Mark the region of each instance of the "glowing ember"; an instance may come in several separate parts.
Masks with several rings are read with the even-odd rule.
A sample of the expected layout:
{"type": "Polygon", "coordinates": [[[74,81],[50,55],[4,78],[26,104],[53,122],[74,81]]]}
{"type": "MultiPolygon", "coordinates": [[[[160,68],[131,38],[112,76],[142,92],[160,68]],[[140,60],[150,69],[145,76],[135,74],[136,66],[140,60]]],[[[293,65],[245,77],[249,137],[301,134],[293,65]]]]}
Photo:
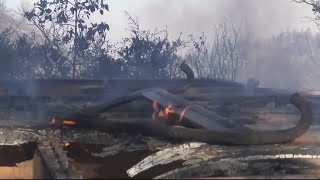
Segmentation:
{"type": "Polygon", "coordinates": [[[57,121],[55,117],[52,117],[51,121],[50,122],[51,125],[56,125],[57,123],[57,121]]]}
{"type": "Polygon", "coordinates": [[[156,121],[158,117],[158,113],[159,109],[158,110],[158,105],[157,101],[153,101],[152,105],[153,109],[153,114],[152,115],[151,122],[156,122],[156,121]]]}
{"type": "Polygon", "coordinates": [[[175,113],[175,111],[173,107],[172,108],[172,104],[169,103],[167,107],[165,109],[164,114],[167,120],[169,118],[169,114],[171,114],[175,113]]]}
{"type": "Polygon", "coordinates": [[[180,113],[178,122],[181,122],[183,119],[185,114],[189,107],[188,105],[187,107],[185,107],[181,113],[180,113]]]}
{"type": "Polygon", "coordinates": [[[168,120],[169,118],[169,114],[175,113],[175,110],[173,108],[171,104],[169,104],[163,111],[159,111],[158,116],[159,117],[164,118],[162,119],[168,120]]]}
{"type": "Polygon", "coordinates": [[[158,103],[157,101],[153,101],[152,106],[153,108],[152,121],[156,121],[158,119],[156,118],[161,118],[163,120],[167,120],[169,119],[169,115],[175,113],[175,111],[171,103],[169,103],[167,107],[163,110],[159,110],[158,103]]]}
{"type": "Polygon", "coordinates": [[[63,120],[63,125],[66,126],[72,126],[76,125],[76,122],[71,120],[63,120]]]}
{"type": "MultiPolygon", "coordinates": [[[[63,120],[62,122],[62,126],[72,126],[76,125],[76,122],[72,120],[63,120]]],[[[56,117],[52,117],[52,118],[50,122],[51,125],[56,125],[60,126],[61,124],[57,121],[56,117]]]]}
{"type": "Polygon", "coordinates": [[[164,111],[160,111],[158,114],[158,116],[164,118],[165,116],[166,115],[162,112],[164,111]]]}

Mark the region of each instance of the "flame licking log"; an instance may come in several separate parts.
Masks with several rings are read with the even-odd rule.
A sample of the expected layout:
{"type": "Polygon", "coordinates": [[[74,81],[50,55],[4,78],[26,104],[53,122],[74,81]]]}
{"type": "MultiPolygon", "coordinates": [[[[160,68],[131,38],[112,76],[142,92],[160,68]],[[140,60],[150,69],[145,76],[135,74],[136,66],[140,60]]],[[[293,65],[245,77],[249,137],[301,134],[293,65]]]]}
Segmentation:
{"type": "Polygon", "coordinates": [[[52,125],[57,125],[57,122],[56,117],[53,116],[49,124],[52,125]]]}
{"type": "Polygon", "coordinates": [[[76,125],[76,122],[72,120],[63,120],[62,123],[63,121],[63,126],[72,126],[76,125]]]}
{"type": "Polygon", "coordinates": [[[158,119],[163,120],[169,120],[172,116],[173,115],[175,114],[175,111],[171,103],[169,103],[167,107],[166,106],[163,110],[159,110],[158,104],[157,101],[153,101],[152,105],[153,109],[152,120],[154,122],[158,120],[158,119]]]}
{"type": "Polygon", "coordinates": [[[185,107],[181,113],[180,112],[178,123],[181,123],[184,117],[186,112],[189,108],[189,106],[185,107]]]}
{"type": "Polygon", "coordinates": [[[104,104],[96,110],[81,112],[77,114],[72,114],[62,119],[77,119],[77,126],[92,129],[114,132],[138,133],[142,135],[155,136],[165,138],[172,140],[183,140],[205,142],[211,144],[245,145],[270,144],[289,142],[302,135],[309,129],[312,118],[312,110],[309,104],[301,95],[297,94],[292,95],[290,99],[291,103],[299,109],[301,113],[301,117],[296,126],[288,129],[278,130],[270,130],[262,131],[256,130],[237,124],[234,120],[224,117],[197,104],[191,103],[188,101],[159,88],[151,88],[153,89],[142,90],[121,98],[104,104]],[[97,118],[97,115],[113,107],[121,105],[137,99],[146,99],[153,100],[157,100],[159,104],[163,107],[167,106],[169,101],[173,102],[176,114],[180,113],[181,108],[188,107],[183,114],[184,119],[183,123],[188,123],[193,126],[190,128],[181,128],[168,126],[164,124],[159,124],[155,125],[151,123],[142,121],[123,122],[111,121],[113,122],[95,120],[93,121],[88,121],[88,119],[97,118]]]}
{"type": "Polygon", "coordinates": [[[188,110],[189,106],[185,107],[182,111],[178,109],[177,110],[173,107],[172,103],[168,103],[168,104],[163,110],[159,110],[159,108],[158,104],[156,100],[154,100],[152,104],[153,110],[152,118],[152,122],[154,122],[158,119],[167,121],[168,120],[173,120],[175,124],[179,125],[182,121],[187,110],[188,110]]]}
{"type": "Polygon", "coordinates": [[[62,120],[61,123],[57,119],[55,116],[53,116],[49,124],[51,125],[60,126],[75,126],[76,124],[76,122],[72,120],[62,120]]]}

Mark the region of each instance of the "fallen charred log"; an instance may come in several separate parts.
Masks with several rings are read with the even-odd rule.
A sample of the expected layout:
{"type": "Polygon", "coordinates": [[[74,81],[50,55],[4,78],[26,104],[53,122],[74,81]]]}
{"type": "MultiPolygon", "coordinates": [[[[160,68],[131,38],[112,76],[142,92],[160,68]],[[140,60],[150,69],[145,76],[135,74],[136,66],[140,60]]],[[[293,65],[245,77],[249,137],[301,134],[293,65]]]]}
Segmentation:
{"type": "MultiPolygon", "coordinates": [[[[292,95],[290,99],[291,103],[298,108],[301,113],[301,117],[295,127],[283,130],[270,130],[262,131],[252,130],[245,127],[231,126],[220,120],[230,120],[216,114],[211,121],[204,119],[204,122],[214,125],[220,125],[219,129],[216,129],[212,126],[208,128],[200,129],[195,129],[182,127],[170,126],[164,124],[147,122],[143,121],[131,122],[125,120],[121,122],[117,121],[107,121],[99,120],[99,114],[110,108],[141,98],[146,98],[153,99],[154,95],[147,94],[154,92],[164,92],[160,90],[156,91],[152,90],[143,90],[99,107],[88,110],[84,113],[72,114],[64,116],[60,116],[60,120],[67,119],[74,119],[77,127],[96,129],[104,131],[139,133],[143,135],[160,137],[175,141],[194,141],[205,142],[211,144],[243,145],[272,144],[290,142],[300,136],[308,130],[312,119],[312,111],[310,105],[303,97],[298,94],[292,95]]],[[[177,98],[173,94],[163,99],[175,100],[177,106],[184,106],[184,108],[189,105],[186,100],[185,102],[177,101],[177,98]]],[[[192,119],[191,117],[190,121],[197,122],[197,119],[192,119]]],[[[166,94],[171,94],[167,92],[166,94]]]]}

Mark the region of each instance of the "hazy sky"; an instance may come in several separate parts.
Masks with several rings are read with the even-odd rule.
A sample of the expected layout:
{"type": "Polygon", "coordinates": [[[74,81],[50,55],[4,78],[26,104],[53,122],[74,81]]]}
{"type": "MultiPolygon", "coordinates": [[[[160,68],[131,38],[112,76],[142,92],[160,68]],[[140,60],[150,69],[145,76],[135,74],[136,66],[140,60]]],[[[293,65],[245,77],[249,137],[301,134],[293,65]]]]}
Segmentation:
{"type": "MultiPolygon", "coordinates": [[[[194,34],[204,32],[208,33],[212,30],[213,26],[219,24],[224,19],[228,17],[233,19],[234,23],[238,25],[241,20],[243,30],[253,36],[260,37],[269,37],[274,34],[291,29],[299,30],[309,28],[316,29],[312,22],[306,23],[306,19],[301,18],[307,16],[313,16],[310,6],[295,3],[290,0],[108,0],[110,11],[102,19],[109,24],[111,29],[109,35],[110,41],[118,41],[127,33],[126,29],[128,21],[123,11],[128,11],[133,17],[137,17],[142,28],[153,29],[156,27],[163,29],[167,26],[169,33],[173,36],[177,36],[181,31],[186,35],[192,33],[194,34]]],[[[16,8],[19,4],[21,0],[7,0],[7,5],[11,8],[16,8]]],[[[27,0],[32,4],[36,0],[27,0]]]]}

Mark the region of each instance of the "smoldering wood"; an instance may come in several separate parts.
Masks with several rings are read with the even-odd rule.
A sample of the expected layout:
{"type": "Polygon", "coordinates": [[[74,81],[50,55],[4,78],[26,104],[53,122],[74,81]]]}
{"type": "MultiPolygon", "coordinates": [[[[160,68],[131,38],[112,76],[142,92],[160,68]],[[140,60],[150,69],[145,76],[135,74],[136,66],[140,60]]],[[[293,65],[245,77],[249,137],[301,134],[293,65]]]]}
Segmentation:
{"type": "MultiPolygon", "coordinates": [[[[210,139],[199,131],[186,128],[182,129],[173,127],[171,128],[159,125],[154,125],[149,122],[142,121],[132,122],[120,121],[122,122],[114,121],[112,122],[97,120],[101,118],[101,113],[111,108],[139,99],[146,99],[150,101],[156,101],[165,108],[171,102],[177,114],[181,114],[185,110],[184,118],[185,117],[184,123],[190,122],[206,129],[214,128],[212,133],[217,137],[223,137],[222,140],[227,136],[222,134],[228,133],[228,130],[232,132],[232,137],[237,136],[236,130],[249,131],[249,127],[240,125],[235,122],[221,116],[215,113],[183,99],[173,95],[166,91],[157,88],[153,89],[143,90],[101,105],[97,105],[89,107],[78,113],[64,115],[62,112],[55,112],[64,119],[70,119],[78,121],[76,126],[103,130],[107,131],[111,130],[130,131],[134,133],[139,133],[141,131],[146,131],[142,133],[150,133],[154,135],[159,135],[163,137],[174,138],[172,139],[178,138],[179,139],[184,137],[193,138],[201,138],[206,141],[210,139]],[[215,121],[211,121],[213,117],[215,121]],[[208,125],[212,123],[212,127],[208,125]]],[[[238,143],[246,139],[239,139],[238,143]]],[[[249,132],[250,138],[253,138],[249,132]]],[[[217,141],[216,139],[212,139],[213,141],[217,141]]],[[[274,140],[280,139],[278,137],[274,140]]],[[[219,142],[223,142],[221,139],[219,142]]]]}
{"type": "MultiPolygon", "coordinates": [[[[182,86],[185,84],[185,80],[158,80],[154,81],[146,80],[120,80],[98,81],[68,80],[35,80],[35,81],[15,83],[2,83],[3,86],[8,86],[8,92],[12,93],[5,96],[13,96],[15,91],[14,89],[28,89],[28,87],[34,84],[36,91],[41,91],[41,93],[35,93],[36,96],[26,93],[15,97],[15,98],[32,97],[33,99],[41,97],[45,97],[55,99],[74,100],[85,99],[92,95],[95,102],[103,97],[107,99],[113,97],[118,93],[117,97],[125,94],[146,88],[157,87],[168,87],[173,85],[182,86]],[[99,88],[104,87],[105,91],[104,94],[94,95],[94,93],[83,93],[81,89],[92,88],[94,87],[99,88]],[[63,92],[63,94],[54,94],[58,92],[63,92]],[[77,93],[79,89],[81,93],[77,93]],[[106,94],[111,93],[110,96],[106,94]]],[[[202,100],[193,98],[191,97],[197,95],[201,96],[201,94],[206,93],[210,99],[210,94],[214,94],[216,92],[226,92],[226,94],[221,96],[227,99],[222,99],[218,97],[213,102],[231,101],[228,97],[233,96],[232,94],[241,92],[249,94],[254,93],[270,92],[276,94],[288,94],[288,96],[294,92],[283,91],[265,88],[260,88],[256,89],[252,92],[248,91],[245,86],[239,83],[230,82],[222,80],[205,80],[197,79],[192,81],[192,86],[186,91],[180,95],[188,94],[191,96],[189,100],[198,102],[202,100]],[[196,90],[200,89],[200,91],[196,90]]],[[[271,97],[259,98],[248,98],[246,100],[257,101],[270,101],[283,99],[284,104],[287,100],[287,99],[271,97]]],[[[240,98],[239,100],[234,99],[233,101],[239,102],[247,98],[240,98]]],[[[204,101],[208,100],[209,99],[203,99],[204,101]]]]}
{"type": "Polygon", "coordinates": [[[134,135],[123,133],[114,134],[100,131],[83,129],[73,128],[53,129],[49,128],[45,129],[38,129],[39,127],[34,126],[29,128],[17,127],[0,127],[0,146],[20,146],[24,144],[33,143],[44,144],[49,143],[48,138],[48,134],[53,134],[60,138],[61,142],[89,144],[97,144],[109,146],[116,146],[120,144],[124,144],[123,148],[118,148],[117,151],[119,151],[127,149],[127,151],[132,151],[137,149],[142,150],[154,150],[159,149],[171,143],[165,141],[150,137],[145,137],[138,134],[134,135]]]}
{"type": "Polygon", "coordinates": [[[44,163],[49,172],[51,177],[55,179],[67,179],[68,177],[64,170],[61,166],[54,153],[51,147],[49,146],[40,145],[39,147],[38,145],[38,150],[41,156],[41,157],[44,161],[44,163]]]}
{"type": "MultiPolygon", "coordinates": [[[[319,127],[313,126],[310,131],[296,141],[291,143],[279,145],[245,146],[227,146],[211,145],[199,143],[202,146],[192,146],[180,144],[173,144],[163,140],[159,140],[156,138],[146,137],[138,135],[134,137],[129,134],[116,134],[90,130],[92,131],[71,128],[63,129],[62,131],[58,130],[54,131],[53,134],[58,134],[62,133],[63,142],[74,142],[86,144],[103,144],[107,147],[100,153],[92,153],[92,156],[96,156],[100,157],[111,156],[121,151],[152,150],[160,150],[156,156],[152,155],[143,159],[143,165],[139,166],[141,172],[145,171],[151,167],[172,162],[181,159],[185,160],[183,167],[163,175],[158,178],[187,177],[204,177],[217,175],[216,172],[224,170],[224,175],[236,176],[241,175],[245,172],[249,175],[253,170],[257,166],[269,168],[271,173],[275,164],[269,163],[262,163],[259,160],[267,161],[281,158],[298,160],[302,159],[319,158],[320,154],[315,153],[320,151],[316,144],[311,144],[303,139],[310,138],[316,140],[313,136],[317,134],[319,127]],[[176,158],[167,158],[169,157],[178,157],[176,158]],[[228,159],[222,161],[220,159],[228,159]],[[185,146],[188,148],[183,148],[185,146]]],[[[16,132],[22,140],[14,142],[12,138],[5,138],[8,145],[12,145],[17,146],[17,144],[26,143],[35,139],[41,140],[45,138],[27,138],[36,135],[40,136],[45,134],[48,130],[41,131],[33,129],[11,128],[12,134],[2,133],[0,134],[10,136],[16,132]],[[33,135],[26,135],[25,133],[33,135]]],[[[2,128],[0,132],[8,131],[8,128],[2,128]]]]}
{"type": "Polygon", "coordinates": [[[316,143],[311,143],[304,140],[306,139],[313,138],[314,135],[318,133],[319,126],[314,126],[310,131],[296,141],[291,143],[280,145],[244,146],[229,147],[231,146],[210,145],[199,143],[189,143],[174,145],[157,152],[147,157],[128,170],[127,172],[130,177],[134,177],[138,174],[160,165],[168,164],[174,161],[182,160],[184,161],[183,166],[167,173],[156,177],[160,179],[167,178],[194,178],[220,176],[232,176],[255,175],[258,169],[262,171],[258,175],[266,175],[276,173],[275,167],[278,166],[277,162],[284,160],[286,161],[282,167],[288,171],[297,168],[306,174],[311,172],[303,169],[307,164],[303,162],[307,161],[312,168],[317,171],[318,163],[320,160],[319,148],[316,143]]]}
{"type": "Polygon", "coordinates": [[[50,174],[51,177],[55,179],[71,179],[69,178],[76,179],[82,179],[82,174],[74,170],[70,161],[67,156],[67,152],[63,150],[64,144],[61,140],[61,138],[59,134],[53,131],[47,131],[46,135],[45,136],[41,142],[39,142],[37,148],[39,155],[44,162],[44,164],[50,174]]]}
{"type": "Polygon", "coordinates": [[[161,106],[166,107],[170,104],[172,105],[178,115],[180,115],[186,108],[190,108],[186,112],[184,116],[187,120],[183,122],[191,121],[190,123],[194,126],[213,130],[214,129],[218,130],[218,129],[222,130],[221,128],[226,129],[222,126],[218,124],[221,123],[225,126],[227,124],[230,126],[234,126],[235,123],[229,122],[228,123],[229,119],[224,118],[214,113],[200,107],[176,96],[171,95],[169,92],[154,88],[155,89],[150,89],[139,91],[135,93],[122,97],[100,105],[91,106],[87,108],[81,112],[63,116],[61,116],[65,119],[72,119],[87,118],[90,116],[94,116],[100,113],[102,113],[112,108],[140,99],[148,99],[150,102],[155,101],[161,105],[161,106]],[[210,119],[216,120],[214,121],[210,119]]]}
{"type": "MultiPolygon", "coordinates": [[[[99,94],[92,97],[96,100],[104,94],[111,92],[115,92],[121,95],[132,92],[148,88],[159,87],[165,88],[174,86],[178,87],[182,87],[186,85],[186,81],[182,79],[158,80],[108,80],[104,81],[100,80],[52,80],[30,80],[10,82],[0,81],[0,97],[17,96],[22,96],[35,98],[46,97],[47,99],[54,98],[73,99],[69,96],[71,95],[75,98],[85,98],[93,94],[90,90],[94,90],[99,91],[99,94]],[[104,93],[101,92],[104,87],[104,93]]],[[[207,87],[211,85],[213,86],[232,87],[239,87],[243,86],[242,84],[229,81],[221,80],[214,80],[198,79],[196,80],[192,80],[192,87],[207,87]]]]}
{"type": "MultiPolygon", "coordinates": [[[[287,103],[288,101],[288,97],[291,95],[288,93],[283,95],[270,92],[256,93],[240,92],[235,89],[233,91],[229,92],[222,91],[218,91],[218,94],[214,92],[210,92],[205,94],[203,93],[187,93],[179,94],[180,97],[187,97],[187,99],[197,102],[206,101],[214,103],[217,101],[225,100],[226,101],[233,100],[231,101],[245,100],[258,101],[256,102],[263,101],[267,102],[270,101],[276,101],[278,97],[278,99],[285,99],[287,103]],[[206,97],[207,99],[202,98],[202,97],[206,97]]],[[[40,99],[32,98],[31,98],[27,96],[15,96],[13,100],[9,100],[13,102],[22,101],[29,103],[33,101],[40,101],[40,99]]],[[[109,95],[99,96],[96,97],[98,98],[102,98],[106,99],[106,100],[125,95],[131,92],[117,94],[117,90],[109,95]]],[[[84,96],[78,95],[78,100],[84,99],[88,96],[86,95],[82,95],[84,96]]],[[[67,99],[72,97],[73,96],[67,97],[69,96],[64,96],[62,97],[67,99]]],[[[193,87],[187,91],[194,89],[193,87]]],[[[55,99],[50,100],[54,102],[55,99]]],[[[70,90],[70,95],[72,95],[71,92],[70,90]]]]}
{"type": "MultiPolygon", "coordinates": [[[[142,95],[145,92],[151,91],[147,89],[139,91],[138,91],[134,93],[124,96],[119,97],[115,100],[113,100],[109,102],[106,104],[98,106],[90,106],[84,109],[88,113],[96,112],[97,113],[102,113],[102,112],[114,107],[136,100],[144,98],[142,95]]],[[[190,88],[193,82],[194,78],[194,74],[192,70],[186,63],[182,63],[180,66],[180,70],[185,73],[185,74],[187,77],[187,82],[183,86],[179,85],[176,85],[171,87],[167,87],[167,88],[169,91],[180,92],[184,92],[190,88]]]]}
{"type": "MultiPolygon", "coordinates": [[[[153,179],[173,179],[192,178],[213,177],[217,177],[219,180],[221,176],[228,177],[228,179],[240,179],[238,178],[244,179],[248,178],[259,179],[277,179],[277,177],[280,179],[285,179],[291,177],[290,179],[308,178],[315,179],[319,178],[319,173],[315,173],[317,168],[317,164],[306,163],[302,160],[268,160],[262,159],[263,160],[258,160],[240,161],[234,160],[218,162],[207,162],[200,165],[189,166],[182,168],[176,169],[167,173],[158,176],[153,179]],[[279,172],[276,170],[277,168],[283,170],[279,172]],[[300,168],[299,172],[293,173],[300,168]],[[306,167],[311,168],[306,170],[306,167]],[[304,174],[306,175],[299,175],[304,174]]],[[[302,159],[303,156],[299,157],[302,159]]]]}
{"type": "MultiPolygon", "coordinates": [[[[234,105],[229,106],[218,106],[208,107],[209,110],[212,110],[223,116],[229,117],[237,122],[244,120],[245,121],[251,121],[252,123],[268,118],[274,118],[278,121],[281,116],[284,118],[288,115],[287,117],[290,121],[291,117],[293,117],[298,114],[297,110],[291,106],[278,106],[270,108],[266,107],[257,108],[249,106],[245,107],[234,105]]],[[[111,109],[107,113],[100,114],[107,120],[113,119],[115,121],[121,121],[121,119],[134,119],[134,121],[141,119],[148,121],[151,119],[152,113],[152,102],[136,101],[124,105],[124,108],[121,106],[111,109]],[[144,115],[144,117],[140,116],[144,115]],[[137,108],[140,107],[141,109],[137,108]]],[[[2,109],[1,114],[3,110],[3,112],[1,120],[10,119],[15,119],[10,121],[2,121],[1,125],[16,125],[23,121],[29,121],[31,124],[35,122],[36,116],[33,112],[25,110],[23,111],[9,111],[2,109]]],[[[67,105],[63,103],[54,103],[54,102],[46,107],[55,113],[72,111],[73,109],[67,105]]],[[[47,117],[42,117],[44,122],[47,123],[51,120],[49,116],[47,117]]],[[[318,112],[314,112],[314,116],[315,114],[318,112]]]]}
{"type": "Polygon", "coordinates": [[[229,119],[221,116],[211,111],[206,110],[200,106],[193,104],[166,91],[154,87],[153,89],[143,90],[129,95],[108,103],[100,107],[98,106],[89,108],[84,114],[83,112],[76,114],[68,115],[62,118],[78,119],[77,126],[84,127],[98,128],[101,130],[115,130],[137,132],[143,133],[145,135],[154,135],[169,138],[174,140],[183,139],[191,139],[203,142],[211,143],[246,144],[281,143],[290,141],[304,133],[309,127],[311,123],[312,115],[311,107],[305,99],[298,94],[291,95],[290,101],[301,111],[302,115],[296,126],[285,130],[279,130],[259,131],[255,129],[251,129],[246,126],[241,126],[229,119]],[[161,125],[153,125],[152,123],[140,122],[115,122],[107,125],[98,121],[86,122],[86,119],[97,118],[99,117],[93,115],[98,113],[95,112],[102,112],[110,108],[141,98],[149,99],[149,101],[157,101],[160,105],[165,106],[169,105],[170,102],[177,112],[180,106],[185,110],[180,110],[179,114],[186,110],[185,114],[186,120],[182,122],[190,122],[197,125],[205,130],[192,129],[188,128],[182,128],[168,127],[161,125]],[[189,106],[192,111],[187,110],[189,106]],[[262,137],[262,139],[257,139],[258,137],[262,137]],[[195,113],[188,113],[190,112],[197,112],[195,113]],[[213,119],[215,121],[209,121],[213,119]]]}
{"type": "MultiPolygon", "coordinates": [[[[237,87],[230,86],[232,87],[210,87],[209,85],[204,87],[201,89],[208,91],[207,93],[201,92],[192,92],[198,88],[193,86],[184,93],[178,95],[187,97],[191,100],[195,102],[206,102],[213,105],[222,102],[226,102],[228,101],[238,103],[245,101],[249,103],[259,102],[264,103],[272,101],[282,101],[286,104],[291,93],[290,91],[276,91],[271,89],[267,89],[259,88],[253,92],[249,92],[242,86],[237,87]],[[256,98],[256,95],[260,94],[271,94],[271,98],[270,96],[256,98]],[[237,93],[240,97],[235,96],[237,93]],[[215,99],[211,100],[210,101],[210,97],[215,99]],[[226,90],[228,88],[230,92],[226,90]],[[272,94],[276,96],[272,97],[272,94]],[[193,98],[197,96],[201,97],[193,98]],[[283,95],[287,97],[283,97],[283,95]]],[[[64,102],[72,99],[77,100],[82,100],[86,99],[89,95],[78,95],[72,91],[74,88],[68,89],[67,87],[62,89],[65,91],[66,95],[60,97],[61,100],[63,98],[64,102]]],[[[118,94],[119,90],[114,91],[106,88],[105,91],[110,92],[110,96],[105,93],[104,95],[96,95],[96,98],[92,100],[96,101],[102,98],[108,99],[124,95],[134,91],[127,90],[123,93],[119,93],[118,94]]],[[[11,96],[17,100],[21,99],[29,99],[29,102],[37,100],[38,98],[25,95],[25,96],[22,95],[18,96],[11,96]]],[[[51,101],[60,98],[57,96],[51,96],[49,90],[46,96],[52,98],[51,101]]],[[[196,84],[198,80],[194,80],[196,84]]],[[[136,90],[140,90],[143,88],[139,88],[136,90]]],[[[200,103],[204,105],[206,103],[200,103]]]]}
{"type": "MultiPolygon", "coordinates": [[[[198,105],[186,100],[160,89],[154,89],[151,91],[146,91],[141,94],[154,102],[155,101],[163,107],[167,107],[170,103],[175,111],[174,114],[181,115],[183,112],[183,119],[182,123],[190,123],[191,126],[209,130],[217,130],[228,131],[227,128],[231,127],[236,129],[236,123],[232,122],[232,120],[223,117],[198,105]]],[[[240,127],[237,128],[241,129],[240,127]]]]}
{"type": "MultiPolygon", "coordinates": [[[[100,131],[94,131],[86,129],[72,129],[63,129],[62,131],[64,142],[72,142],[105,144],[106,148],[100,153],[92,153],[93,156],[103,157],[107,156],[111,156],[116,153],[122,150],[129,151],[133,151],[147,149],[151,149],[155,150],[156,148],[161,150],[167,147],[171,147],[172,148],[177,146],[162,139],[140,136],[135,136],[135,138],[131,138],[132,135],[124,135],[128,137],[125,137],[118,138],[119,141],[115,140],[118,133],[108,133],[100,131]],[[128,143],[131,142],[135,142],[142,138],[146,138],[142,141],[147,143],[128,143]],[[159,141],[156,143],[148,143],[151,141],[159,141]],[[106,134],[110,135],[108,138],[106,134]]],[[[212,165],[206,168],[206,163],[201,164],[203,156],[207,156],[207,155],[212,149],[208,148],[208,150],[200,150],[205,153],[199,158],[191,158],[184,166],[193,170],[188,172],[198,173],[199,176],[216,175],[213,172],[215,167],[218,166],[218,171],[221,163],[214,164],[217,166],[212,165]],[[196,168],[192,169],[193,164],[199,165],[198,169],[196,168]],[[201,171],[202,168],[205,171],[201,171]]],[[[36,132],[32,135],[27,136],[21,132],[26,127],[22,126],[15,132],[21,135],[17,136],[19,140],[14,142],[10,137],[5,140],[6,144],[16,145],[24,142],[28,142],[26,139],[33,141],[37,139],[35,142],[42,142],[42,138],[31,138],[34,136],[39,135],[42,137],[41,133],[44,133],[41,130],[48,127],[44,126],[38,127],[36,125],[31,127],[26,133],[30,131],[36,132]],[[26,136],[28,138],[22,138],[26,136]]],[[[275,117],[279,113],[288,113],[284,111],[288,109],[276,111],[278,107],[275,108],[269,111],[270,110],[266,108],[258,109],[259,108],[246,109],[244,108],[237,111],[237,106],[232,110],[238,112],[245,115],[252,113],[253,115],[256,111],[259,114],[270,113],[274,110],[275,117]]],[[[275,99],[261,98],[263,100],[256,100],[250,97],[248,99],[247,97],[233,102],[236,102],[240,104],[245,100],[249,99],[247,105],[252,106],[257,101],[266,104],[270,102],[278,102],[276,98],[275,99]]],[[[243,161],[231,160],[229,164],[225,163],[225,168],[235,167],[230,164],[234,162],[239,166],[238,171],[232,171],[240,173],[245,171],[240,171],[242,166],[243,161]]],[[[278,146],[274,145],[275,146],[270,146],[270,149],[275,149],[281,153],[286,154],[295,153],[295,150],[292,146],[291,150],[288,148],[284,150],[277,150],[278,146]]],[[[247,152],[244,154],[235,154],[241,156],[245,156],[249,154],[251,155],[251,148],[259,148],[255,146],[249,146],[250,151],[248,154],[248,147],[242,147],[242,149],[233,149],[236,151],[247,152]]],[[[120,115],[122,112],[122,106],[128,104],[124,104],[120,106],[110,109],[111,113],[111,117],[117,113],[113,114],[116,109],[120,115]]],[[[306,147],[309,148],[307,151],[300,152],[306,155],[311,151],[317,152],[319,150],[312,147],[306,147]]],[[[183,170],[176,170],[177,174],[181,173],[180,177],[188,177],[189,175],[183,170]]],[[[151,108],[150,102],[139,101],[141,102],[141,107],[145,106],[151,108]]],[[[226,148],[222,150],[224,150],[226,155],[234,154],[234,150],[227,151],[226,148]]],[[[69,112],[75,109],[62,107],[61,110],[69,112]]],[[[257,152],[252,150],[252,155],[257,155],[257,157],[260,157],[261,153],[254,154],[257,152]]],[[[102,120],[107,121],[111,121],[107,115],[106,117],[102,118],[102,120]]],[[[224,102],[224,100],[222,99],[218,101],[213,101],[216,106],[218,104],[215,102],[224,102]]],[[[112,121],[116,121],[121,120],[120,116],[119,119],[113,119],[112,121]]],[[[12,136],[13,133],[7,133],[7,136],[12,136]]],[[[133,104],[131,107],[133,112],[135,111],[133,104]]],[[[288,100],[283,100],[283,103],[288,103],[288,100]]],[[[251,168],[260,164],[255,163],[251,168]]],[[[196,98],[193,102],[200,102],[196,98]]],[[[237,116],[237,115],[235,113],[229,117],[237,116]]],[[[271,167],[267,163],[265,167],[271,167]]],[[[132,121],[139,121],[139,119],[136,119],[132,121]]],[[[284,145],[293,146],[290,144],[286,144],[284,145]]],[[[194,151],[200,151],[198,148],[194,151]]],[[[288,114],[294,113],[289,111],[288,114]]],[[[55,109],[50,107],[49,109],[55,109]]],[[[267,146],[263,146],[264,149],[267,146]]],[[[162,161],[168,161],[167,159],[162,161]]],[[[216,160],[210,160],[214,162],[216,160]]],[[[144,122],[146,120],[141,120],[144,122]]],[[[10,129],[14,130],[15,128],[10,129]]],[[[167,175],[170,177],[170,174],[167,175]]],[[[131,110],[129,109],[129,113],[131,110]]],[[[105,113],[105,115],[109,113],[105,113]]],[[[271,116],[273,115],[267,114],[271,116]]]]}

